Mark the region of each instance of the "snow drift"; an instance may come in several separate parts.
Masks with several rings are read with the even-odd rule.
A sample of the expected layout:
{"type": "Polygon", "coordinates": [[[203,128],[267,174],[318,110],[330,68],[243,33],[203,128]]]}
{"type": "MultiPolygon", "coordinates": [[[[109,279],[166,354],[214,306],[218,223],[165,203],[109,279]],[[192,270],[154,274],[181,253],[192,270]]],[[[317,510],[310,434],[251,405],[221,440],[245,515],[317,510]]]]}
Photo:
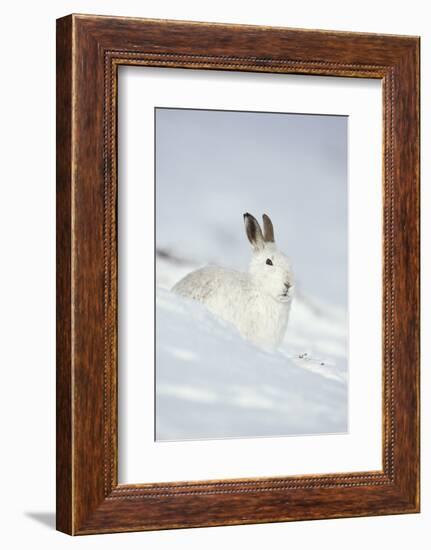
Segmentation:
{"type": "Polygon", "coordinates": [[[345,358],[337,357],[337,316],[319,321],[319,310],[297,299],[288,338],[278,353],[266,353],[242,338],[233,326],[218,319],[200,304],[175,295],[167,290],[158,288],[157,297],[156,440],[200,439],[334,433],[347,432],[347,387],[345,358]]]}

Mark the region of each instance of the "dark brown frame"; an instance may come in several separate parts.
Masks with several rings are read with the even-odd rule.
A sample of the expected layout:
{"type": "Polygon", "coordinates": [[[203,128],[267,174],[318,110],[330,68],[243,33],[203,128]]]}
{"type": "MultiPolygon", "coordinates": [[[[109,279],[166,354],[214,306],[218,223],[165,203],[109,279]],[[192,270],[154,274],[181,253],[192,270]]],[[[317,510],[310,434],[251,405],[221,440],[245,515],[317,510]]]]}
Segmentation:
{"type": "Polygon", "coordinates": [[[360,516],[419,512],[419,38],[414,37],[123,18],[73,15],[57,20],[57,529],[70,534],[79,534],[360,516]],[[384,200],[383,324],[383,471],[337,474],[136,485],[118,485],[117,474],[117,294],[116,205],[117,190],[116,137],[117,66],[125,64],[271,73],[307,74],[381,79],[383,84],[384,140],[383,184],[384,200]]]}

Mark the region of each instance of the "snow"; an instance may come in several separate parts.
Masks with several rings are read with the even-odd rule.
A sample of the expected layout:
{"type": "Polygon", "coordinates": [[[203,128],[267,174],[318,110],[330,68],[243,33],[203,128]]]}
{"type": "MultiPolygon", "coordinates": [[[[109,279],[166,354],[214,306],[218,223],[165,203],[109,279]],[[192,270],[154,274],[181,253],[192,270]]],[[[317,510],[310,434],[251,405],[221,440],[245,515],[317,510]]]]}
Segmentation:
{"type": "MultiPolygon", "coordinates": [[[[233,326],[217,318],[202,305],[174,294],[166,288],[158,287],[156,299],[157,317],[156,366],[156,437],[158,441],[174,440],[340,433],[347,432],[347,362],[344,354],[343,335],[344,320],[342,313],[334,309],[329,316],[322,313],[322,304],[307,302],[300,297],[294,300],[288,332],[281,348],[275,353],[267,353],[244,339],[233,326]]],[[[179,273],[188,272],[191,268],[165,259],[159,262],[159,272],[163,273],[162,281],[168,288],[179,273]]]]}

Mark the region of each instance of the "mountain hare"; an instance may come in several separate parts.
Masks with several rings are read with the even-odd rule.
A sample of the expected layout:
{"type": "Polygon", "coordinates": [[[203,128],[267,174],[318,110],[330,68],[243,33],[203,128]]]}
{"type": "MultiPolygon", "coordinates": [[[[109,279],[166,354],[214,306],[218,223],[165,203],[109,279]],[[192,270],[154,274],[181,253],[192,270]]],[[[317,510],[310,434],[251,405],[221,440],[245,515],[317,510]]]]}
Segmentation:
{"type": "Polygon", "coordinates": [[[172,291],[182,296],[190,298],[202,303],[217,316],[233,324],[246,339],[267,350],[275,350],[282,342],[287,326],[293,293],[293,280],[288,261],[285,255],[278,251],[275,244],[273,225],[269,217],[263,214],[263,233],[257,220],[250,213],[244,213],[245,232],[252,246],[253,252],[248,273],[244,273],[214,266],[206,266],[187,275],[174,286],[172,291]]]}

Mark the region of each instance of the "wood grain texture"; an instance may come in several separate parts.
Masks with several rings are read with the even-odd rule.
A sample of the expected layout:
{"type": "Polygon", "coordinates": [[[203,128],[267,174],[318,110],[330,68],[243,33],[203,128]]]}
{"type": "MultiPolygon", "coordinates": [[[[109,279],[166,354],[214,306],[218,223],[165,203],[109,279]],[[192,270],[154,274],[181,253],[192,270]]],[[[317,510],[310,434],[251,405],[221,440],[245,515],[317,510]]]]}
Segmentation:
{"type": "Polygon", "coordinates": [[[72,529],[72,472],[73,468],[72,451],[72,352],[71,344],[72,334],[71,318],[72,314],[71,262],[72,258],[71,244],[72,224],[71,184],[72,154],[71,106],[72,102],[72,42],[71,27],[67,20],[59,20],[57,24],[57,85],[56,89],[57,113],[56,143],[57,151],[56,174],[56,263],[57,274],[56,287],[56,340],[57,344],[56,411],[56,436],[57,440],[56,455],[57,470],[56,483],[56,517],[57,529],[70,533],[72,529]]]}
{"type": "Polygon", "coordinates": [[[415,512],[419,510],[419,79],[419,38],[233,25],[71,15],[58,21],[57,34],[57,363],[57,528],[67,533],[76,534],[279,521],[415,512]],[[383,81],[384,125],[383,191],[384,195],[383,335],[383,471],[371,472],[197,482],[118,485],[117,468],[117,126],[117,67],[123,64],[166,67],[378,78],[383,81]]]}

